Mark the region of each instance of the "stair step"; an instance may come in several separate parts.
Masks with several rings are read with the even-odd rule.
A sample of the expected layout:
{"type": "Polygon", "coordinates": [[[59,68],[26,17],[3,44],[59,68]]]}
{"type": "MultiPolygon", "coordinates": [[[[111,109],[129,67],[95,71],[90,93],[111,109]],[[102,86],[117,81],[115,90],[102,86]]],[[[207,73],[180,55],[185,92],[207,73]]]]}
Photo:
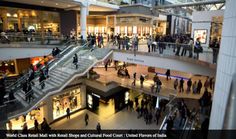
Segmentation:
{"type": "Polygon", "coordinates": [[[15,94],[14,97],[25,107],[26,107],[30,104],[27,103],[27,101],[23,100],[22,97],[21,97],[17,94],[15,94]]]}
{"type": "Polygon", "coordinates": [[[53,76],[49,78],[52,78],[52,80],[56,80],[62,82],[63,82],[67,79],[63,79],[62,77],[58,76],[53,76]]]}
{"type": "Polygon", "coordinates": [[[33,94],[34,99],[35,98],[39,98],[39,96],[35,91],[33,94]]]}
{"type": "Polygon", "coordinates": [[[63,83],[54,78],[49,78],[48,82],[55,82],[53,83],[57,84],[57,86],[61,85],[63,83]]]}
{"type": "Polygon", "coordinates": [[[58,74],[54,72],[51,72],[49,75],[49,77],[54,76],[59,77],[65,80],[65,79],[69,78],[69,77],[63,74],[58,74]]]}
{"type": "Polygon", "coordinates": [[[35,86],[35,87],[32,88],[35,94],[36,93],[40,95],[43,95],[43,91],[42,93],[41,89],[39,89],[39,88],[35,86]]]}
{"type": "Polygon", "coordinates": [[[45,85],[46,84],[49,84],[55,87],[60,86],[54,82],[50,81],[46,81],[45,85]]]}
{"type": "Polygon", "coordinates": [[[66,71],[62,71],[61,69],[55,69],[51,72],[59,73],[57,74],[62,74],[63,73],[65,75],[71,76],[69,75],[71,74],[66,71]]]}
{"type": "Polygon", "coordinates": [[[71,75],[67,73],[60,71],[62,72],[57,71],[53,71],[49,73],[49,77],[50,75],[57,76],[65,78],[69,78],[70,76],[71,75]]]}
{"type": "Polygon", "coordinates": [[[17,91],[17,94],[24,100],[26,100],[25,92],[24,91],[20,89],[20,91],[17,91]]]}

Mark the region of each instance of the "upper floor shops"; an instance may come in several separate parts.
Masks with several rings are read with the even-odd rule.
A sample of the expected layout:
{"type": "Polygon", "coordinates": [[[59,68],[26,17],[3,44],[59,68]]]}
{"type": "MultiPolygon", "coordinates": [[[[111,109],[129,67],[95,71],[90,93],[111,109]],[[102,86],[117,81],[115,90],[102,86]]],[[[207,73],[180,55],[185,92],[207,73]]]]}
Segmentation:
{"type": "MultiPolygon", "coordinates": [[[[117,9],[110,9],[102,7],[91,6],[85,7],[85,13],[81,10],[84,9],[79,6],[64,8],[51,8],[44,6],[38,5],[34,5],[30,6],[26,4],[16,5],[18,4],[11,5],[7,4],[3,4],[0,8],[0,31],[19,32],[24,32],[30,31],[34,34],[39,34],[42,38],[46,34],[60,35],[61,34],[66,35],[70,35],[72,29],[74,29],[78,38],[81,34],[81,25],[85,23],[85,30],[86,34],[94,33],[95,34],[104,34],[104,36],[118,33],[124,35],[131,36],[134,34],[141,36],[152,34],[156,34],[163,35],[172,33],[168,30],[174,29],[173,28],[167,18],[167,15],[156,14],[152,13],[150,7],[142,5],[138,5],[122,6],[117,9]],[[80,15],[83,13],[86,17],[86,19],[80,15]]],[[[190,31],[186,29],[180,33],[186,33],[190,31]]],[[[186,24],[180,24],[188,26],[186,21],[186,24]]]]}

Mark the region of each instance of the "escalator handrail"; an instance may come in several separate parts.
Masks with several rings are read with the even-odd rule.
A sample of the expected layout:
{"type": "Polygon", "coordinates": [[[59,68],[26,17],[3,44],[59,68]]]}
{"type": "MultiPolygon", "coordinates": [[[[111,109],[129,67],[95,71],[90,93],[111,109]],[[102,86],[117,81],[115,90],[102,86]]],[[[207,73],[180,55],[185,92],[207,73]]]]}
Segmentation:
{"type": "MultiPolygon", "coordinates": [[[[7,104],[15,101],[19,101],[15,98],[13,100],[9,100],[3,103],[5,104],[2,104],[7,106],[7,104]]],[[[32,89],[26,93],[25,96],[26,97],[30,95],[31,94],[33,94],[33,89],[32,89]]],[[[79,48],[83,48],[89,44],[89,42],[86,43],[79,48]]],[[[42,81],[40,84],[37,85],[40,86],[47,80],[42,81]]],[[[62,61],[58,61],[58,63],[54,63],[54,65],[59,65],[57,64],[61,62],[62,61]]],[[[64,58],[66,58],[65,56],[64,58]]],[[[33,87],[34,87],[34,86],[33,85],[33,87]]],[[[41,89],[41,91],[42,91],[42,90],[41,89]]]]}
{"type": "MultiPolygon", "coordinates": [[[[27,78],[29,74],[27,71],[26,73],[15,82],[12,84],[6,87],[7,89],[12,88],[12,87],[20,82],[21,82],[27,78]]],[[[76,41],[74,40],[70,40],[64,44],[65,48],[63,48],[63,49],[60,54],[61,54],[67,50],[68,49],[70,48],[65,46],[69,46],[67,45],[70,44],[70,43],[76,41]]],[[[44,59],[43,59],[39,61],[36,65],[37,65],[44,61],[44,59]]],[[[40,68],[35,71],[36,72],[38,72],[41,68],[45,67],[44,66],[40,68]]],[[[48,56],[47,54],[47,58],[49,55],[50,57],[52,53],[51,52],[48,56]]],[[[49,61],[49,65],[51,62],[53,61],[49,61]]],[[[53,58],[52,60],[54,60],[53,58]]]]}

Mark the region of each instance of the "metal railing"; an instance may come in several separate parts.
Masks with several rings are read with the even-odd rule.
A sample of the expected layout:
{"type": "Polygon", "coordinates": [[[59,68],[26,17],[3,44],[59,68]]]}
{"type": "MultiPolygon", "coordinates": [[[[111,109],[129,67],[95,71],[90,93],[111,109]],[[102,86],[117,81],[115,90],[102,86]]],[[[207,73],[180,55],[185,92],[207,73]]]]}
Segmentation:
{"type": "MultiPolygon", "coordinates": [[[[36,85],[36,84],[31,87],[33,88],[26,93],[25,92],[25,96],[26,100],[27,98],[32,96],[33,97],[34,90],[33,87],[35,87],[41,91],[43,95],[33,99],[31,102],[29,102],[27,107],[23,107],[19,101],[19,100],[15,98],[15,99],[4,102],[4,106],[5,106],[7,111],[5,112],[9,115],[14,115],[20,113],[22,111],[26,111],[31,107],[35,105],[36,103],[42,99],[42,96],[45,97],[46,93],[50,92],[51,91],[56,89],[54,88],[50,89],[46,92],[41,89],[41,85],[47,81],[47,79],[42,82],[36,85]]],[[[62,57],[58,61],[53,63],[50,70],[52,70],[56,67],[60,67],[60,66],[64,65],[64,63],[74,55],[74,52],[77,52],[86,47],[88,43],[87,43],[80,47],[74,48],[73,47],[72,51],[71,51],[62,57]],[[62,59],[64,60],[61,60],[62,59]]],[[[70,77],[63,82],[66,82],[72,78],[70,77]]],[[[35,82],[39,79],[34,79],[33,82],[35,82]]],[[[20,87],[19,89],[21,89],[20,87]]]]}
{"type": "MultiPolygon", "coordinates": [[[[51,59],[48,61],[47,61],[49,69],[53,67],[51,66],[58,61],[58,60],[69,52],[74,48],[74,43],[77,43],[74,41],[69,41],[65,43],[60,53],[56,57],[51,59]]],[[[29,72],[27,71],[24,75],[20,77],[17,81],[12,84],[8,86],[6,86],[6,90],[11,91],[13,91],[19,89],[21,86],[23,81],[25,81],[29,76],[29,72]]],[[[36,65],[41,65],[40,68],[39,66],[35,72],[35,74],[34,78],[37,78],[38,76],[38,74],[40,70],[44,70],[45,68],[45,66],[40,64],[45,61],[44,60],[45,59],[40,60],[36,65]]],[[[50,54],[45,57],[47,57],[52,56],[51,52],[50,54]]]]}
{"type": "Polygon", "coordinates": [[[152,55],[163,56],[175,56],[184,57],[188,59],[193,59],[202,61],[213,64],[216,63],[219,50],[219,48],[210,48],[202,47],[202,51],[200,50],[193,46],[195,45],[190,45],[185,43],[181,43],[163,42],[159,42],[153,43],[148,47],[147,43],[145,42],[140,42],[139,41],[138,46],[135,46],[133,42],[131,41],[127,42],[121,42],[119,48],[117,42],[110,42],[107,44],[108,48],[112,48],[115,49],[119,51],[125,52],[126,51],[135,53],[133,54],[139,53],[143,53],[152,55]],[[216,54],[214,55],[213,56],[213,51],[216,54]],[[139,46],[142,45],[142,47],[139,46]]]}

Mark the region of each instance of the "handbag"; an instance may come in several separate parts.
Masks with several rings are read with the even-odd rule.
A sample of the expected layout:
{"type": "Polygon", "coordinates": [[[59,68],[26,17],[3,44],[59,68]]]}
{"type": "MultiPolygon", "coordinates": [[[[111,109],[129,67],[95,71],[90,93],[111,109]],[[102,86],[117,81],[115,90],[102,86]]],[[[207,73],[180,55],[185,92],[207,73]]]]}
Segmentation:
{"type": "Polygon", "coordinates": [[[203,48],[204,47],[200,46],[198,48],[199,53],[203,53],[203,48]]]}

